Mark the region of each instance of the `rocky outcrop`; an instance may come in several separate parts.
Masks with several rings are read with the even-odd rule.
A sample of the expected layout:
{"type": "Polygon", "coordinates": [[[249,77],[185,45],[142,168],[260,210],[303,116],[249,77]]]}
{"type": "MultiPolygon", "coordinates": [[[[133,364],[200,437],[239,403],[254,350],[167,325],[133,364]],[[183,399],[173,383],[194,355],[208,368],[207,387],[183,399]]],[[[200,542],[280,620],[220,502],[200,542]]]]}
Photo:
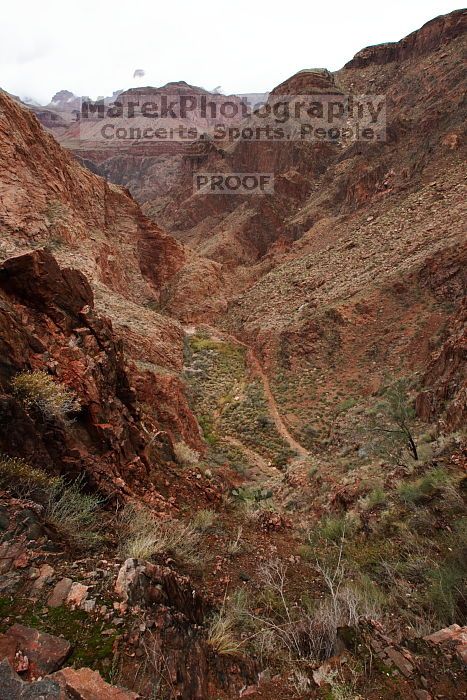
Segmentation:
{"type": "Polygon", "coordinates": [[[413,32],[398,42],[382,44],[368,47],[360,51],[345,65],[345,69],[363,68],[371,64],[381,65],[391,62],[400,62],[438,49],[465,31],[467,24],[467,14],[465,10],[459,10],[446,15],[440,16],[429,21],[418,30],[413,32]]]}
{"type": "Polygon", "coordinates": [[[173,442],[181,439],[199,452],[204,452],[205,448],[198,424],[186,401],[184,384],[176,373],[160,371],[155,372],[140,365],[132,370],[132,379],[139,401],[151,409],[151,413],[160,428],[173,438],[173,442]]]}
{"type": "Polygon", "coordinates": [[[0,421],[7,429],[1,431],[0,450],[11,456],[18,456],[53,473],[64,473],[76,476],[85,472],[89,481],[108,494],[128,492],[127,483],[146,485],[149,467],[145,452],[146,438],[141,425],[134,391],[130,384],[121,341],[115,338],[110,322],[95,313],[92,290],[81,272],[61,268],[50,253],[40,250],[7,261],[0,269],[0,342],[2,361],[0,367],[0,421]],[[57,420],[51,422],[27,411],[11,391],[10,381],[18,373],[27,370],[47,371],[79,396],[80,410],[75,421],[69,425],[57,420]]]}
{"type": "Polygon", "coordinates": [[[450,646],[454,648],[457,654],[462,661],[467,665],[467,626],[462,627],[456,624],[454,624],[446,628],[444,628],[424,637],[424,640],[430,644],[435,645],[444,645],[448,647],[450,646]]]}
{"type": "Polygon", "coordinates": [[[273,89],[271,96],[285,95],[294,96],[299,95],[342,94],[342,90],[337,86],[334,75],[326,69],[322,68],[317,68],[313,69],[305,69],[298,72],[273,89]]]}
{"type": "Polygon", "coordinates": [[[425,388],[416,396],[416,410],[419,417],[426,422],[438,419],[444,430],[456,430],[465,425],[467,420],[467,310],[464,306],[445,330],[445,339],[439,349],[434,352],[422,379],[422,383],[425,388]]]}
{"type": "Polygon", "coordinates": [[[22,680],[14,671],[6,659],[0,662],[0,700],[64,700],[58,683],[49,678],[43,679],[30,684],[22,680]]]}
{"type": "Polygon", "coordinates": [[[9,259],[3,263],[0,269],[0,286],[7,294],[15,297],[22,303],[32,306],[40,312],[60,315],[59,310],[69,314],[72,320],[76,321],[79,313],[85,306],[94,307],[93,295],[90,285],[82,273],[72,269],[61,269],[52,255],[44,250],[33,253],[9,259]]]}
{"type": "MultiPolygon", "coordinates": [[[[184,300],[180,316],[187,317],[193,309],[197,315],[213,306],[212,296],[218,294],[221,278],[215,265],[191,253],[144,216],[136,203],[127,192],[107,183],[84,168],[43,129],[31,111],[0,92],[0,226],[2,233],[0,244],[0,262],[42,246],[53,252],[61,267],[79,270],[86,278],[70,272],[56,284],[50,264],[45,277],[38,268],[27,283],[29,271],[23,268],[18,282],[11,281],[20,273],[18,269],[4,269],[3,280],[7,274],[10,292],[16,292],[15,284],[24,298],[53,295],[52,288],[62,289],[62,298],[55,299],[56,305],[73,304],[85,306],[92,287],[96,310],[111,319],[116,337],[121,340],[129,357],[145,365],[145,373],[150,372],[152,366],[181,371],[183,363],[183,332],[179,323],[160,312],[162,299],[184,300]],[[188,295],[186,287],[184,268],[190,285],[188,295]],[[40,287],[31,294],[31,284],[40,287]],[[72,291],[77,301],[71,302],[72,291]]],[[[184,439],[195,444],[199,441],[195,420],[190,411],[183,386],[179,382],[175,394],[168,397],[167,409],[162,405],[157,407],[165,417],[164,426],[176,440],[183,434],[184,439]],[[185,431],[180,431],[180,419],[169,422],[179,408],[185,416],[190,416],[185,431]]],[[[15,355],[18,351],[10,347],[9,352],[15,355]]]]}
{"type": "Polygon", "coordinates": [[[429,257],[418,273],[418,282],[423,289],[435,294],[437,299],[455,310],[450,319],[440,331],[435,347],[433,348],[423,372],[421,382],[422,389],[416,397],[416,410],[419,417],[426,421],[438,420],[440,428],[444,430],[455,430],[464,425],[467,418],[467,311],[465,303],[467,292],[467,248],[461,245],[454,248],[448,248],[441,254],[429,257]]]}
{"type": "Polygon", "coordinates": [[[70,667],[61,670],[53,674],[50,679],[57,683],[65,697],[69,697],[75,700],[137,700],[140,696],[136,693],[109,684],[104,681],[99,673],[88,668],[75,669],[70,667]]]}
{"type": "Polygon", "coordinates": [[[125,603],[134,606],[164,605],[174,609],[186,617],[190,622],[199,624],[203,621],[206,609],[206,605],[191,584],[189,578],[181,576],[169,568],[159,566],[146,562],[128,558],[121,567],[116,580],[115,589],[116,593],[125,603]]]}
{"type": "Polygon", "coordinates": [[[141,560],[127,559],[120,568],[115,585],[115,591],[125,607],[130,606],[142,611],[145,622],[135,626],[126,639],[126,644],[135,651],[126,656],[125,673],[132,676],[135,665],[131,660],[131,656],[145,657],[148,661],[139,678],[139,688],[144,698],[148,695],[154,681],[154,674],[162,663],[166,672],[165,683],[183,700],[205,700],[216,695],[221,688],[230,697],[236,696],[241,688],[255,681],[257,676],[256,662],[239,654],[234,658],[224,657],[214,653],[207,642],[203,625],[206,621],[206,614],[211,611],[211,606],[196,590],[187,576],[182,576],[169,568],[141,560]]]}
{"type": "MultiPolygon", "coordinates": [[[[453,697],[462,697],[465,687],[462,659],[462,653],[465,647],[466,629],[456,624],[425,637],[408,640],[404,639],[397,642],[380,623],[373,620],[361,620],[357,628],[341,628],[339,635],[340,643],[349,649],[356,648],[357,643],[364,654],[372,658],[385,669],[391,669],[390,673],[399,678],[407,697],[413,697],[419,700],[431,700],[440,695],[440,687],[453,697]],[[440,664],[445,664],[449,669],[448,675],[441,682],[440,664]],[[457,657],[451,657],[450,649],[457,650],[457,657]]],[[[338,658],[334,657],[328,661],[314,674],[319,685],[324,685],[327,674],[335,668],[338,658]]]]}
{"type": "Polygon", "coordinates": [[[5,634],[0,635],[0,700],[7,700],[71,700],[136,700],[139,696],[135,693],[110,685],[103,680],[99,673],[88,668],[61,668],[72,650],[71,644],[65,639],[18,624],[13,624],[5,634]]]}
{"type": "MultiPolygon", "coordinates": [[[[2,229],[0,260],[42,245],[52,247],[60,264],[77,268],[84,273],[96,292],[96,304],[104,308],[124,337],[127,328],[138,333],[142,342],[148,337],[156,337],[158,327],[166,337],[165,328],[172,326],[170,335],[176,335],[178,325],[151,312],[152,328],[135,322],[134,314],[125,307],[157,305],[165,288],[173,290],[177,273],[186,265],[195,272],[199,259],[144,216],[128,192],[107,183],[84,168],[45,131],[31,112],[15,102],[4,93],[0,93],[0,138],[2,145],[0,156],[0,222],[2,229]]],[[[181,352],[181,347],[171,347],[159,337],[159,342],[167,359],[181,352]]],[[[195,285],[192,296],[194,306],[202,306],[204,293],[202,286],[197,293],[195,285]]],[[[202,280],[203,272],[202,265],[198,275],[192,271],[192,281],[202,280]]],[[[155,355],[144,359],[160,359],[155,355]]]]}

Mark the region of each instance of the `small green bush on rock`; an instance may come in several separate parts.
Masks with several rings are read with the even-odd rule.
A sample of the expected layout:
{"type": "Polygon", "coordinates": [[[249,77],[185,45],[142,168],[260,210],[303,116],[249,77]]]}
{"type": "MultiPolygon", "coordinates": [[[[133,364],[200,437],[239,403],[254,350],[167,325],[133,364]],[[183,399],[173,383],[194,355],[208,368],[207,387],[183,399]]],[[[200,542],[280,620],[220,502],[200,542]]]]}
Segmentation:
{"type": "Polygon", "coordinates": [[[41,413],[44,419],[60,419],[65,420],[72,413],[79,411],[80,404],[73,391],[54,379],[44,371],[27,371],[17,374],[12,381],[13,392],[21,401],[26,409],[35,408],[41,413]]]}

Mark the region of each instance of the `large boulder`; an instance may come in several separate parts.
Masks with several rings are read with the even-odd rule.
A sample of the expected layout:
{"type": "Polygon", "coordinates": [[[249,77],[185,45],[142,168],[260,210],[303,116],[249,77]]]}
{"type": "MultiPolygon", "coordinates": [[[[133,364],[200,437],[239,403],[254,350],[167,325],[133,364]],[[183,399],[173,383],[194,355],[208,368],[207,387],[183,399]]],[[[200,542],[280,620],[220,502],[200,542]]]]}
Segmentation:
{"type": "Polygon", "coordinates": [[[67,697],[73,698],[73,700],[138,700],[139,695],[131,691],[110,685],[103,680],[99,673],[88,668],[75,669],[68,667],[56,673],[52,677],[53,681],[58,683],[63,692],[65,692],[67,697]]]}
{"type": "Polygon", "coordinates": [[[0,653],[9,660],[15,664],[18,660],[17,670],[23,671],[28,679],[38,678],[58,670],[71,652],[71,645],[67,640],[15,623],[5,634],[0,636],[0,653]]]}
{"type": "Polygon", "coordinates": [[[75,316],[84,306],[94,306],[93,294],[89,282],[82,272],[74,269],[61,269],[53,255],[44,249],[40,249],[23,255],[11,258],[5,261],[0,269],[0,287],[42,311],[49,311],[57,307],[75,316]]]}

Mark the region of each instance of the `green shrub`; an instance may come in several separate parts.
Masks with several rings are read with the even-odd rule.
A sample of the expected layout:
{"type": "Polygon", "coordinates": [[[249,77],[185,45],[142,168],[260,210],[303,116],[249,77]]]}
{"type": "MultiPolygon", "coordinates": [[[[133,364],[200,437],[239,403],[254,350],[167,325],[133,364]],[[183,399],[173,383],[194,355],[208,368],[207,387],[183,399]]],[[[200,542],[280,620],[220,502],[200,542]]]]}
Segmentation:
{"type": "Polygon", "coordinates": [[[270,428],[274,426],[274,422],[271,417],[267,414],[263,413],[258,416],[256,420],[257,425],[261,431],[261,429],[270,428]]]}
{"type": "Polygon", "coordinates": [[[54,379],[44,371],[27,371],[17,374],[12,381],[12,386],[14,393],[21,401],[26,409],[35,408],[40,412],[45,419],[65,419],[72,413],[79,411],[80,405],[73,391],[54,379]]]}
{"type": "Polygon", "coordinates": [[[217,444],[218,438],[215,432],[214,424],[213,420],[210,416],[206,415],[201,415],[198,420],[199,420],[199,424],[202,430],[204,439],[209,445],[213,446],[217,444]]]}
{"type": "Polygon", "coordinates": [[[352,408],[356,405],[357,401],[355,398],[349,397],[349,398],[343,401],[336,406],[336,413],[341,413],[346,412],[352,408]]]}
{"type": "Polygon", "coordinates": [[[418,461],[419,457],[414,435],[415,411],[409,395],[410,385],[407,379],[402,378],[395,381],[389,386],[385,387],[383,391],[383,400],[373,409],[367,412],[368,421],[367,430],[373,437],[371,448],[386,458],[397,463],[401,460],[404,451],[408,453],[413,460],[418,461]]]}
{"type": "Polygon", "coordinates": [[[386,504],[388,500],[387,494],[381,486],[377,486],[368,493],[367,496],[361,499],[361,503],[364,509],[370,510],[378,506],[381,506],[386,504]]]}
{"type": "Polygon", "coordinates": [[[272,498],[273,494],[271,490],[267,489],[255,488],[245,486],[247,487],[237,487],[231,490],[231,494],[235,499],[241,502],[258,502],[272,498]]]}
{"type": "Polygon", "coordinates": [[[306,561],[311,561],[315,559],[316,554],[315,549],[308,544],[303,544],[305,545],[301,545],[297,548],[297,552],[300,557],[306,561]]]}
{"type": "Polygon", "coordinates": [[[448,561],[442,566],[429,572],[429,578],[431,582],[427,594],[428,600],[441,625],[448,625],[458,622],[463,616],[463,610],[467,601],[465,593],[467,580],[467,573],[465,562],[448,561]]]}
{"type": "Polygon", "coordinates": [[[343,537],[352,535],[351,534],[355,531],[357,522],[355,518],[347,514],[344,516],[330,516],[323,518],[318,527],[316,534],[323,539],[336,543],[341,541],[343,537]]]}
{"type": "Polygon", "coordinates": [[[435,493],[448,485],[449,481],[448,474],[442,469],[434,469],[415,482],[403,483],[399,486],[398,490],[399,496],[403,502],[417,504],[432,497],[435,493]]]}
{"type": "Polygon", "coordinates": [[[274,465],[279,469],[283,469],[287,464],[290,457],[294,454],[292,450],[288,447],[279,447],[276,454],[274,456],[272,461],[274,465]]]}
{"type": "Polygon", "coordinates": [[[308,469],[307,476],[308,480],[312,483],[314,483],[316,475],[317,475],[318,469],[316,466],[313,466],[308,469]]]}

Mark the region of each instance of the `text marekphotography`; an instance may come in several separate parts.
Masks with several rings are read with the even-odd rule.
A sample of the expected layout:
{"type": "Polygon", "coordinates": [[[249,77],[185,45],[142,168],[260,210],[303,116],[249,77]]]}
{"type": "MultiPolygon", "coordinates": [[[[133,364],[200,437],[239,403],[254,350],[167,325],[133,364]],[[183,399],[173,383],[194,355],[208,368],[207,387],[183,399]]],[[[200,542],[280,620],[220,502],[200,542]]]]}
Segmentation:
{"type": "Polygon", "coordinates": [[[101,142],[118,147],[133,142],[150,143],[170,141],[190,142],[202,139],[221,142],[248,141],[323,141],[338,142],[361,141],[384,141],[386,137],[386,95],[321,94],[317,95],[268,95],[263,101],[252,104],[245,96],[192,95],[140,94],[122,94],[114,102],[83,100],[78,115],[80,140],[92,143],[101,142]]]}

